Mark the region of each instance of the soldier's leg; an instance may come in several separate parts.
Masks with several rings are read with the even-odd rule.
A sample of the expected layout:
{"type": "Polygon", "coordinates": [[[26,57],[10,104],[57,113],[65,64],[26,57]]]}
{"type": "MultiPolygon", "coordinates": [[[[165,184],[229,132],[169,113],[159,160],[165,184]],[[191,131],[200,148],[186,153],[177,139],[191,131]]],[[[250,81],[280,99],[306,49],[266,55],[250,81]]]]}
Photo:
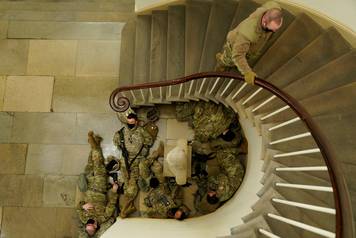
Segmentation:
{"type": "Polygon", "coordinates": [[[159,181],[161,184],[165,182],[165,178],[163,174],[163,167],[161,163],[157,161],[154,161],[151,167],[151,169],[155,176],[159,181]]]}
{"type": "Polygon", "coordinates": [[[125,183],[124,190],[123,203],[122,208],[120,214],[121,217],[126,217],[133,212],[137,210],[136,209],[134,205],[135,198],[137,197],[138,192],[138,188],[135,180],[131,178],[130,177],[129,183],[126,185],[125,183]]]}

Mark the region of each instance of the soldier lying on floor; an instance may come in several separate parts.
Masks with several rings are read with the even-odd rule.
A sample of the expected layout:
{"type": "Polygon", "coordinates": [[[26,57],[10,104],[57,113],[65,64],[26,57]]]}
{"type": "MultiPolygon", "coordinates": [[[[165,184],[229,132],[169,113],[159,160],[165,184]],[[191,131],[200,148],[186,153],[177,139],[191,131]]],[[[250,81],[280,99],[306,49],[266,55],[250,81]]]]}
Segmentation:
{"type": "Polygon", "coordinates": [[[100,146],[101,138],[90,131],[88,134],[88,141],[91,147],[88,163],[85,169],[85,173],[87,181],[87,188],[84,200],[79,203],[77,207],[77,211],[81,224],[81,228],[79,232],[79,237],[100,237],[104,232],[107,229],[113,224],[115,220],[113,214],[115,210],[115,206],[118,196],[117,192],[118,188],[118,184],[114,184],[110,190],[108,190],[107,183],[107,172],[104,164],[104,160],[100,146]]]}

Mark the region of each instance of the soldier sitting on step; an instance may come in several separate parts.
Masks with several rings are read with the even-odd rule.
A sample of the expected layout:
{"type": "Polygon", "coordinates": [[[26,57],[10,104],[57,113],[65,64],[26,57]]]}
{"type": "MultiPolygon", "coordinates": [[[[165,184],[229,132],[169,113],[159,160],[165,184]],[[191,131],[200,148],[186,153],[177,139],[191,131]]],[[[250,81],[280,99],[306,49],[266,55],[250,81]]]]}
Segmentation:
{"type": "Polygon", "coordinates": [[[88,134],[88,141],[91,147],[88,163],[85,170],[86,179],[87,181],[84,201],[82,201],[78,204],[77,209],[82,228],[79,232],[79,237],[100,237],[101,234],[112,225],[115,220],[113,216],[118,195],[117,192],[119,186],[115,183],[109,191],[107,187],[107,172],[105,166],[100,143],[102,139],[91,131],[88,134]]]}
{"type": "Polygon", "coordinates": [[[180,191],[179,192],[180,187],[178,185],[172,190],[167,189],[168,186],[165,184],[161,184],[157,178],[152,178],[150,181],[150,185],[151,189],[148,194],[144,199],[144,203],[147,208],[147,210],[141,213],[143,217],[160,218],[173,218],[178,220],[182,220],[188,217],[190,210],[186,206],[182,204],[182,200],[176,197],[180,191]]]}

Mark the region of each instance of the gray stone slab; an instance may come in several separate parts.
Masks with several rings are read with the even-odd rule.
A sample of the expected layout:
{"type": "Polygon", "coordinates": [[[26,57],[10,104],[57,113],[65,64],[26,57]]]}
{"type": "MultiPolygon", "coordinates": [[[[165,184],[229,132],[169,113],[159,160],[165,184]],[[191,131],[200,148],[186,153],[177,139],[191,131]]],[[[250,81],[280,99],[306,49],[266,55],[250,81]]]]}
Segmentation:
{"type": "Polygon", "coordinates": [[[64,75],[66,76],[75,74],[76,61],[77,53],[77,45],[78,45],[76,40],[31,40],[30,43],[28,57],[27,74],[32,75],[64,75]]]}
{"type": "Polygon", "coordinates": [[[7,37],[8,25],[8,21],[4,20],[1,20],[0,23],[0,40],[2,39],[6,39],[7,37]]]}
{"type": "Polygon", "coordinates": [[[13,207],[5,207],[3,213],[3,221],[1,233],[0,237],[3,238],[7,237],[18,238],[35,237],[39,237],[54,238],[57,224],[56,223],[56,208],[35,208],[13,207]]]}
{"type": "Polygon", "coordinates": [[[75,142],[74,136],[76,115],[75,113],[15,113],[11,141],[15,143],[33,143],[56,144],[71,144],[75,142]]]}
{"type": "Polygon", "coordinates": [[[0,165],[1,163],[0,170],[0,174],[24,174],[25,168],[26,159],[27,145],[25,144],[0,144],[0,165]]]}
{"type": "Polygon", "coordinates": [[[85,166],[87,162],[88,156],[90,150],[89,145],[51,145],[35,144],[31,144],[28,149],[26,163],[26,174],[34,174],[69,175],[78,175],[83,171],[85,166]]]}
{"type": "MultiPolygon", "coordinates": [[[[60,40],[69,39],[81,39],[104,40],[117,40],[121,39],[121,31],[124,23],[114,22],[69,22],[47,21],[10,21],[8,27],[8,38],[23,39],[62,39],[60,40]]],[[[1,27],[1,21],[0,24],[1,27]]]]}
{"type": "Polygon", "coordinates": [[[123,0],[117,1],[113,0],[99,1],[75,1],[69,0],[61,1],[52,0],[48,1],[2,1],[2,4],[0,6],[0,11],[13,10],[19,10],[56,11],[108,11],[129,12],[134,10],[134,1],[130,0],[123,0]]]}
{"type": "Polygon", "coordinates": [[[26,68],[28,59],[29,41],[27,40],[0,40],[0,74],[7,75],[24,75],[26,72],[26,68]]]}
{"type": "Polygon", "coordinates": [[[118,78],[114,77],[57,77],[55,83],[54,87],[53,104],[53,108],[54,112],[93,112],[95,113],[112,112],[112,110],[109,105],[109,98],[112,91],[117,87],[118,83],[118,78]]]}
{"type": "Polygon", "coordinates": [[[108,40],[85,40],[83,41],[78,41],[78,47],[76,67],[76,76],[118,76],[119,71],[120,49],[120,41],[108,40]]]}
{"type": "Polygon", "coordinates": [[[5,143],[9,142],[11,137],[11,133],[13,122],[13,113],[4,112],[0,112],[0,143],[5,143]]]}
{"type": "Polygon", "coordinates": [[[56,233],[56,237],[77,237],[78,235],[78,228],[77,224],[78,220],[78,216],[75,208],[56,208],[56,230],[55,228],[56,233]]]}
{"type": "Polygon", "coordinates": [[[115,113],[77,113],[77,119],[75,132],[76,136],[76,143],[83,144],[87,144],[87,135],[88,131],[92,130],[99,135],[104,139],[102,143],[105,144],[111,144],[115,132],[119,130],[122,126],[121,121],[120,123],[115,114],[115,113]]]}
{"type": "Polygon", "coordinates": [[[73,207],[75,204],[76,187],[78,178],[77,176],[46,176],[44,180],[44,185],[43,200],[44,206],[63,207],[73,207]]]}
{"type": "Polygon", "coordinates": [[[125,22],[129,20],[134,18],[134,12],[98,11],[70,11],[72,10],[64,11],[50,11],[42,10],[44,11],[28,10],[9,10],[7,11],[0,12],[0,19],[6,21],[6,20],[23,21],[84,21],[88,22],[92,21],[99,22],[103,21],[106,22],[125,22]]]}
{"type": "Polygon", "coordinates": [[[0,206],[41,206],[42,204],[43,178],[41,176],[23,175],[0,175],[0,206]]]}

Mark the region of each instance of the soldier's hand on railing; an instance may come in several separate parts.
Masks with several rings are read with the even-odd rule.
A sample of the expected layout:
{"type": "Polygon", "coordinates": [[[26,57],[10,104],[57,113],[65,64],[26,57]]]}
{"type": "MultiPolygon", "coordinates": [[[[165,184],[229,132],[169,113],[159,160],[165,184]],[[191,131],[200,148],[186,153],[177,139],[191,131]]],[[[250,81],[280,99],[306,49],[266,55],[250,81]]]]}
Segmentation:
{"type": "Polygon", "coordinates": [[[245,71],[244,78],[246,83],[254,85],[254,81],[256,76],[256,73],[252,71],[247,71],[246,73],[245,71]]]}

